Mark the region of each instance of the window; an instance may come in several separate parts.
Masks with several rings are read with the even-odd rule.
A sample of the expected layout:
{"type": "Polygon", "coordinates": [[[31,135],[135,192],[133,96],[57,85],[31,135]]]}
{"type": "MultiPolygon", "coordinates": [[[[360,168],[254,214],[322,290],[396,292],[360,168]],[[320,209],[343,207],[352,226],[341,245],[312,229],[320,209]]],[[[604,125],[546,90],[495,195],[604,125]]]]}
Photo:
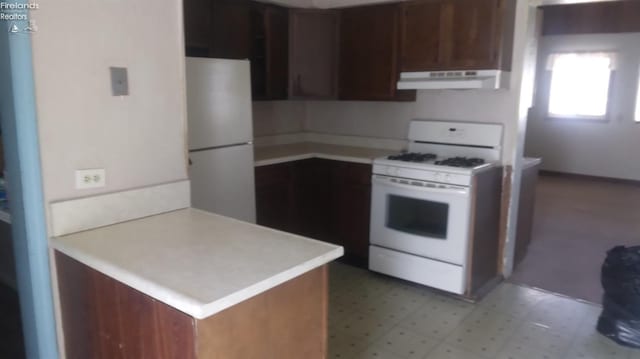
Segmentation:
{"type": "Polygon", "coordinates": [[[638,83],[638,87],[636,96],[635,107],[635,121],[640,123],[640,78],[639,76],[638,83]]]}
{"type": "Polygon", "coordinates": [[[604,119],[607,113],[609,88],[611,76],[611,72],[614,67],[614,56],[610,53],[565,53],[550,55],[548,69],[551,73],[548,108],[549,117],[573,118],[604,119]]]}

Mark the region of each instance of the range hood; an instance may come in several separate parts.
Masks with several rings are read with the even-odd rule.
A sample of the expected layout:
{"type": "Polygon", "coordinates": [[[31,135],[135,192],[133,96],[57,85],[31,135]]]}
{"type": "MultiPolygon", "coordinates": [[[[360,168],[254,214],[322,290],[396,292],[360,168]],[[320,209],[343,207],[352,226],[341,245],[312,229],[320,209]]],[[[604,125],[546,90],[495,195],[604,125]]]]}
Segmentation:
{"type": "Polygon", "coordinates": [[[441,89],[504,89],[509,87],[510,73],[499,70],[465,70],[461,71],[440,71],[418,72],[401,72],[400,79],[397,84],[398,90],[441,89]]]}

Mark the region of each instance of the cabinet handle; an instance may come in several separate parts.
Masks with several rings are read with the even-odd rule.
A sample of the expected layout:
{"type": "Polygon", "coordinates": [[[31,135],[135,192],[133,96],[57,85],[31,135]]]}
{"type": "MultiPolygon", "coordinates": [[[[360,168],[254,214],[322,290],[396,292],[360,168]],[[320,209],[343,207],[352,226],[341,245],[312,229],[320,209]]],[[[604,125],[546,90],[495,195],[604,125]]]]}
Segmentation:
{"type": "Polygon", "coordinates": [[[296,77],[295,83],[296,91],[297,93],[302,94],[301,76],[299,73],[296,77]]]}

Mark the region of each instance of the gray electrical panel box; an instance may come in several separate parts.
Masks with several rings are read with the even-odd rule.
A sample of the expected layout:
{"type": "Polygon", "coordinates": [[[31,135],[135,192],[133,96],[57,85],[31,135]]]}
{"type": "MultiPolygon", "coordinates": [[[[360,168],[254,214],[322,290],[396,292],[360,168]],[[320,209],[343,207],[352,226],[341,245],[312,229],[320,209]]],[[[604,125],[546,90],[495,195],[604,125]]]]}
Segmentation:
{"type": "Polygon", "coordinates": [[[127,68],[119,67],[110,67],[112,94],[114,96],[128,96],[129,94],[127,68]]]}

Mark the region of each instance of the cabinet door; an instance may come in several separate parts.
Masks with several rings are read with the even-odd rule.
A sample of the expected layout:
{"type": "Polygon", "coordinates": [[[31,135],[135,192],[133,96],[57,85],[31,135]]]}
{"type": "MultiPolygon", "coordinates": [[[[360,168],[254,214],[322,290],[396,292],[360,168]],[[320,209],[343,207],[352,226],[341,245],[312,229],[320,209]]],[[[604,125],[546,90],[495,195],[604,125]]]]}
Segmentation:
{"type": "Polygon", "coordinates": [[[270,6],[266,8],[265,17],[265,21],[267,68],[267,97],[270,99],[287,99],[288,77],[288,60],[289,56],[288,51],[289,26],[288,21],[289,17],[287,9],[279,7],[270,6]]]}
{"type": "Polygon", "coordinates": [[[399,6],[395,4],[348,8],[341,11],[340,28],[340,48],[339,93],[340,99],[349,100],[393,100],[396,96],[396,88],[399,69],[397,61],[397,57],[399,46],[399,6]]]}
{"type": "Polygon", "coordinates": [[[334,198],[332,210],[335,242],[345,247],[345,259],[357,265],[366,266],[368,261],[370,217],[371,189],[371,165],[342,162],[337,162],[332,175],[332,189],[334,198]]]}
{"type": "Polygon", "coordinates": [[[330,99],[337,98],[337,68],[338,24],[338,13],[333,11],[323,11],[294,9],[290,11],[289,26],[289,45],[290,49],[289,54],[290,58],[289,67],[289,98],[330,99]]]}
{"type": "Polygon", "coordinates": [[[441,68],[444,59],[442,38],[443,33],[448,30],[443,28],[443,22],[441,21],[443,9],[443,1],[415,1],[404,3],[402,7],[402,18],[401,67],[402,71],[424,71],[427,69],[434,69],[441,68]]]}
{"type": "Polygon", "coordinates": [[[250,54],[250,33],[249,2],[241,0],[214,0],[213,5],[211,41],[211,57],[217,58],[240,59],[248,59],[250,54]]]}
{"type": "Polygon", "coordinates": [[[499,64],[499,51],[502,14],[502,0],[450,0],[444,8],[443,19],[447,28],[452,29],[443,34],[446,58],[445,62],[448,68],[457,70],[462,69],[488,69],[497,68],[499,64]]]}
{"type": "Polygon", "coordinates": [[[257,100],[265,100],[286,99],[288,84],[288,9],[259,3],[252,3],[250,11],[251,45],[250,56],[251,63],[253,98],[257,100]]]}
{"type": "Polygon", "coordinates": [[[186,52],[187,56],[193,56],[208,57],[210,50],[210,40],[209,36],[211,31],[211,9],[209,0],[185,0],[183,4],[184,8],[184,25],[186,52]]]}
{"type": "Polygon", "coordinates": [[[285,231],[290,231],[292,227],[292,212],[294,196],[292,181],[291,165],[286,163],[274,165],[256,167],[255,172],[256,198],[256,206],[257,224],[285,231]]]}
{"type": "Polygon", "coordinates": [[[333,237],[331,231],[331,215],[332,211],[331,194],[331,169],[334,161],[319,159],[311,159],[307,160],[299,161],[294,162],[295,184],[295,191],[294,220],[296,233],[316,239],[327,241],[332,241],[333,237]]]}

